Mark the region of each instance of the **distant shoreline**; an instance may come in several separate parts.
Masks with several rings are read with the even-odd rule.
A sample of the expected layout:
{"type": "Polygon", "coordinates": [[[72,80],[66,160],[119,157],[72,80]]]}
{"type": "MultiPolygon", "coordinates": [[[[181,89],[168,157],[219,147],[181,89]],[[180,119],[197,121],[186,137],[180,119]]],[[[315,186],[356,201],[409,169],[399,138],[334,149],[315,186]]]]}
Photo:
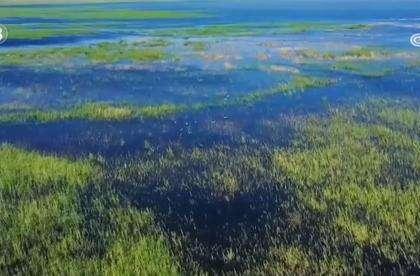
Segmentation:
{"type": "Polygon", "coordinates": [[[56,0],[50,1],[52,0],[0,0],[0,6],[8,6],[31,5],[43,5],[76,4],[91,4],[112,3],[116,3],[139,2],[174,2],[177,0],[56,0]]]}

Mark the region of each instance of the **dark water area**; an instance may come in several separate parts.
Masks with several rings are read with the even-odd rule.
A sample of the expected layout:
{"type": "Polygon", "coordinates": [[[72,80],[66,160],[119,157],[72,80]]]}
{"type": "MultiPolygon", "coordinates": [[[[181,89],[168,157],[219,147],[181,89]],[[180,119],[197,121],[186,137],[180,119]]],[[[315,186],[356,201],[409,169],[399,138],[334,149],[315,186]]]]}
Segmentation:
{"type": "MultiPolygon", "coordinates": [[[[179,114],[167,120],[116,122],[68,122],[11,124],[1,125],[0,141],[44,151],[74,156],[85,156],[90,153],[113,157],[144,151],[144,144],[151,140],[159,149],[178,143],[188,147],[235,143],[243,135],[264,142],[282,140],[272,137],[264,141],[264,131],[257,131],[260,121],[281,116],[307,116],[325,113],[330,107],[351,105],[370,97],[416,95],[420,82],[415,70],[406,68],[418,59],[419,50],[408,43],[410,35],[420,30],[420,6],[418,1],[331,1],[265,1],[257,4],[252,1],[229,2],[221,1],[182,1],[174,3],[134,3],[83,5],[68,5],[71,10],[97,8],[108,10],[162,10],[204,13],[204,18],[165,20],[94,21],[90,20],[77,22],[102,28],[97,34],[47,38],[36,40],[10,40],[0,47],[0,51],[33,50],[89,45],[106,41],[129,41],[163,39],[169,42],[166,52],[176,57],[172,60],[141,65],[125,64],[102,65],[54,64],[47,66],[29,63],[25,66],[1,66],[0,71],[0,104],[34,108],[43,110],[68,108],[85,103],[94,102],[113,104],[151,105],[168,104],[190,105],[230,99],[269,89],[288,81],[297,73],[304,75],[334,79],[336,83],[333,87],[304,92],[290,97],[275,96],[249,107],[212,109],[196,113],[179,114]],[[347,51],[356,47],[380,48],[399,55],[378,66],[388,67],[392,74],[372,77],[356,71],[336,71],[330,61],[316,64],[288,50],[331,51],[347,51]],[[218,24],[264,24],[268,29],[254,36],[217,35],[191,38],[159,36],[159,31],[188,27],[201,27],[218,24]],[[299,33],[272,34],[269,28],[270,24],[308,22],[334,24],[373,24],[374,28],[366,30],[325,32],[321,30],[299,33]],[[210,133],[206,127],[214,122],[224,125],[215,118],[222,118],[222,122],[231,122],[231,128],[240,129],[239,134],[210,133]],[[195,53],[188,45],[191,41],[203,43],[208,49],[195,53]]],[[[8,18],[1,24],[67,24],[72,21],[26,18],[8,18]]]]}

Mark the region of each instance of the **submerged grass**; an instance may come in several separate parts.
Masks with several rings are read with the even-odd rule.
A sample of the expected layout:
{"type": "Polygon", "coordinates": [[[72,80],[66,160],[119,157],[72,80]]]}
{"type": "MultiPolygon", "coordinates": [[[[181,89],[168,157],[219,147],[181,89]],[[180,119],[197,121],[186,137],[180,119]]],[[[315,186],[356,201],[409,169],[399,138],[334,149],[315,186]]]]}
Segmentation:
{"type": "Polygon", "coordinates": [[[0,123],[37,122],[45,123],[49,122],[78,120],[101,121],[121,121],[139,119],[162,119],[184,112],[195,112],[213,108],[223,108],[255,104],[273,96],[280,95],[291,95],[302,92],[306,90],[325,87],[333,84],[333,80],[315,78],[304,76],[295,76],[290,83],[282,84],[274,88],[263,91],[257,91],[241,97],[233,98],[227,101],[216,101],[208,103],[200,103],[189,106],[181,104],[164,104],[152,106],[142,106],[138,107],[129,105],[124,105],[118,106],[101,103],[89,103],[66,110],[54,110],[50,111],[38,110],[27,110],[19,112],[11,112],[0,114],[0,123]]]}

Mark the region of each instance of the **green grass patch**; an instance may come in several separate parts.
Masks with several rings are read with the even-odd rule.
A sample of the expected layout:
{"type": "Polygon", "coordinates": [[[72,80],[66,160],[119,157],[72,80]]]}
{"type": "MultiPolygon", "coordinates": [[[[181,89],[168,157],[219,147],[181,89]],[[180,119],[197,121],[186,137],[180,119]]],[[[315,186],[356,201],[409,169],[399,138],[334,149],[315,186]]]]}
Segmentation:
{"type": "Polygon", "coordinates": [[[6,145],[0,147],[0,187],[2,196],[6,196],[10,198],[22,199],[36,196],[51,189],[56,190],[61,190],[74,189],[88,184],[93,178],[95,171],[93,167],[84,162],[71,162],[67,160],[54,157],[45,157],[35,153],[27,152],[6,145]]]}
{"type": "Polygon", "coordinates": [[[134,10],[112,9],[103,9],[92,6],[82,7],[84,6],[60,7],[37,7],[2,7],[0,10],[0,18],[6,19],[7,18],[26,18],[49,19],[72,20],[72,21],[79,20],[112,20],[116,21],[129,20],[151,20],[174,19],[187,19],[203,17],[204,15],[199,13],[193,12],[164,11],[162,10],[134,10]]]}
{"type": "Polygon", "coordinates": [[[97,33],[92,29],[84,27],[55,28],[49,27],[29,27],[22,25],[7,25],[8,33],[8,39],[23,40],[37,40],[55,37],[77,36],[90,35],[97,33]]]}
{"type": "Polygon", "coordinates": [[[363,59],[369,59],[367,60],[374,59],[379,59],[387,57],[391,56],[390,55],[387,51],[380,49],[371,48],[367,47],[360,47],[362,48],[358,48],[351,50],[348,51],[343,54],[342,58],[346,59],[350,58],[363,59]]]}
{"type": "Polygon", "coordinates": [[[139,210],[126,205],[103,184],[101,169],[87,161],[72,161],[62,158],[44,155],[34,152],[29,152],[7,145],[1,145],[0,150],[0,221],[0,272],[6,274],[100,274],[114,275],[124,273],[135,273],[141,275],[177,275],[178,268],[167,245],[166,240],[155,226],[153,214],[146,210],[139,210]]]}
{"type": "Polygon", "coordinates": [[[355,31],[365,31],[370,29],[371,25],[359,24],[342,24],[326,23],[304,22],[299,23],[273,23],[268,25],[258,24],[237,24],[215,25],[211,25],[192,28],[184,28],[170,29],[156,32],[157,35],[184,37],[214,37],[237,36],[258,36],[267,35],[290,34],[300,34],[310,32],[332,32],[355,31]]]}
{"type": "Polygon", "coordinates": [[[390,68],[387,68],[387,65],[382,63],[374,63],[371,61],[340,61],[335,63],[331,68],[336,71],[345,72],[358,75],[365,77],[372,78],[377,78],[386,76],[392,74],[394,70],[390,68]]]}
{"type": "Polygon", "coordinates": [[[144,47],[141,43],[128,43],[124,42],[114,43],[108,43],[107,42],[94,45],[66,48],[54,48],[38,50],[23,50],[0,53],[0,65],[7,66],[27,66],[34,67],[41,66],[60,65],[68,63],[82,64],[86,63],[93,64],[110,64],[122,62],[143,63],[158,61],[165,59],[167,55],[163,49],[157,48],[144,47]]]}
{"type": "Polygon", "coordinates": [[[304,22],[300,22],[298,23],[291,23],[282,25],[280,31],[284,33],[288,33],[297,34],[311,32],[333,32],[354,31],[365,31],[370,30],[373,26],[366,24],[342,24],[326,23],[304,22]]]}
{"type": "Polygon", "coordinates": [[[191,48],[193,51],[198,52],[203,52],[207,50],[209,46],[208,45],[206,42],[200,41],[189,41],[184,44],[184,45],[191,48]]]}
{"type": "MultiPolygon", "coordinates": [[[[309,252],[303,252],[310,265],[291,264],[306,273],[314,270],[323,273],[331,273],[330,268],[324,267],[317,256],[320,245],[325,253],[324,260],[337,258],[341,260],[332,271],[365,271],[386,264],[404,269],[409,265],[418,266],[419,246],[417,238],[420,229],[418,219],[420,207],[418,199],[420,195],[419,177],[420,143],[405,132],[394,131],[382,125],[365,125],[344,117],[337,116],[329,121],[324,122],[316,120],[308,123],[301,137],[296,140],[294,148],[276,153],[273,160],[279,171],[279,181],[291,191],[295,192],[298,212],[305,215],[299,223],[305,236],[317,235],[316,240],[305,240],[306,248],[312,248],[309,252]],[[339,248],[347,248],[346,252],[339,248]]],[[[412,113],[400,108],[394,117],[396,121],[402,120],[412,122],[412,113]]],[[[417,127],[410,122],[410,127],[417,127]]]]}
{"type": "Polygon", "coordinates": [[[396,127],[401,127],[407,129],[420,130],[420,112],[408,109],[403,109],[387,108],[382,110],[379,114],[379,118],[386,123],[396,127]]]}
{"type": "Polygon", "coordinates": [[[13,114],[4,114],[0,121],[5,122],[48,122],[74,120],[107,121],[119,121],[130,120],[138,118],[150,118],[157,119],[166,117],[184,111],[186,107],[166,104],[155,106],[136,107],[132,106],[115,106],[99,103],[87,103],[89,104],[80,105],[68,110],[46,111],[34,110],[29,112],[25,112],[13,114]]]}

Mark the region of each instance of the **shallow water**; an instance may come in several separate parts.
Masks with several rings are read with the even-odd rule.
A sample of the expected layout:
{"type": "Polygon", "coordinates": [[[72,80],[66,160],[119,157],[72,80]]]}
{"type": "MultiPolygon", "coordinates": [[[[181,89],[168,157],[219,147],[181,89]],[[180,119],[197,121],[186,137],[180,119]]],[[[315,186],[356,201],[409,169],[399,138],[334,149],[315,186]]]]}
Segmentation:
{"type": "MultiPolygon", "coordinates": [[[[24,108],[61,109],[88,102],[103,102],[113,104],[153,105],[165,103],[182,104],[205,103],[211,101],[227,99],[270,88],[288,81],[295,73],[335,79],[337,83],[333,87],[308,91],[292,97],[271,97],[250,110],[240,109],[227,119],[237,123],[243,118],[255,124],[262,118],[270,116],[270,111],[256,118],[254,109],[271,110],[276,113],[286,114],[292,110],[302,113],[325,112],[328,107],[355,102],[364,97],[406,93],[415,94],[420,81],[414,70],[405,68],[420,57],[418,49],[411,46],[408,41],[409,36],[420,29],[418,14],[419,7],[410,3],[389,3],[377,9],[377,5],[346,3],[321,8],[315,3],[266,3],[256,9],[254,3],[245,3],[240,5],[211,2],[182,2],[175,5],[167,3],[153,3],[94,5],[93,8],[120,9],[174,10],[202,12],[210,16],[198,19],[82,22],[90,26],[99,25],[99,32],[95,34],[27,40],[10,40],[0,47],[2,52],[30,50],[35,51],[56,47],[85,46],[106,41],[152,41],[159,38],[165,42],[164,51],[172,55],[172,59],[143,64],[122,63],[105,65],[67,64],[57,64],[46,66],[31,63],[15,66],[0,66],[0,105],[4,107],[15,106],[24,108]],[[330,61],[318,61],[295,55],[300,50],[344,52],[358,47],[372,47],[400,54],[389,58],[381,66],[390,68],[392,74],[376,77],[367,77],[354,72],[334,71],[330,61]],[[191,36],[168,35],[172,30],[217,24],[246,24],[259,27],[256,35],[239,33],[191,36]],[[335,25],[344,24],[371,24],[371,29],[364,30],[330,31],[317,30],[294,33],[273,33],[276,23],[307,22],[335,25]],[[194,43],[200,43],[201,49],[194,50],[194,43]],[[352,15],[351,10],[359,11],[352,15]]],[[[167,123],[158,121],[154,122],[100,123],[79,122],[2,126],[1,141],[23,145],[32,148],[75,155],[100,152],[112,156],[118,153],[139,152],[144,137],[161,137],[162,127],[154,128],[167,123]],[[96,128],[104,130],[97,133],[116,133],[116,142],[108,144],[104,141],[111,138],[99,135],[93,139],[90,134],[96,128]],[[118,145],[118,141],[140,140],[139,143],[122,142],[118,145]],[[141,128],[139,133],[131,130],[141,128]]],[[[168,127],[163,144],[177,141],[178,133],[185,129],[184,120],[199,122],[193,135],[200,136],[200,126],[226,111],[220,110],[209,110],[205,116],[196,113],[176,116],[172,122],[182,121],[168,127]]],[[[13,18],[4,20],[4,24],[14,24],[28,27],[40,25],[46,20],[13,18]]],[[[369,60],[373,64],[383,61],[369,60]]],[[[79,9],[78,4],[71,9],[79,9]]]]}

